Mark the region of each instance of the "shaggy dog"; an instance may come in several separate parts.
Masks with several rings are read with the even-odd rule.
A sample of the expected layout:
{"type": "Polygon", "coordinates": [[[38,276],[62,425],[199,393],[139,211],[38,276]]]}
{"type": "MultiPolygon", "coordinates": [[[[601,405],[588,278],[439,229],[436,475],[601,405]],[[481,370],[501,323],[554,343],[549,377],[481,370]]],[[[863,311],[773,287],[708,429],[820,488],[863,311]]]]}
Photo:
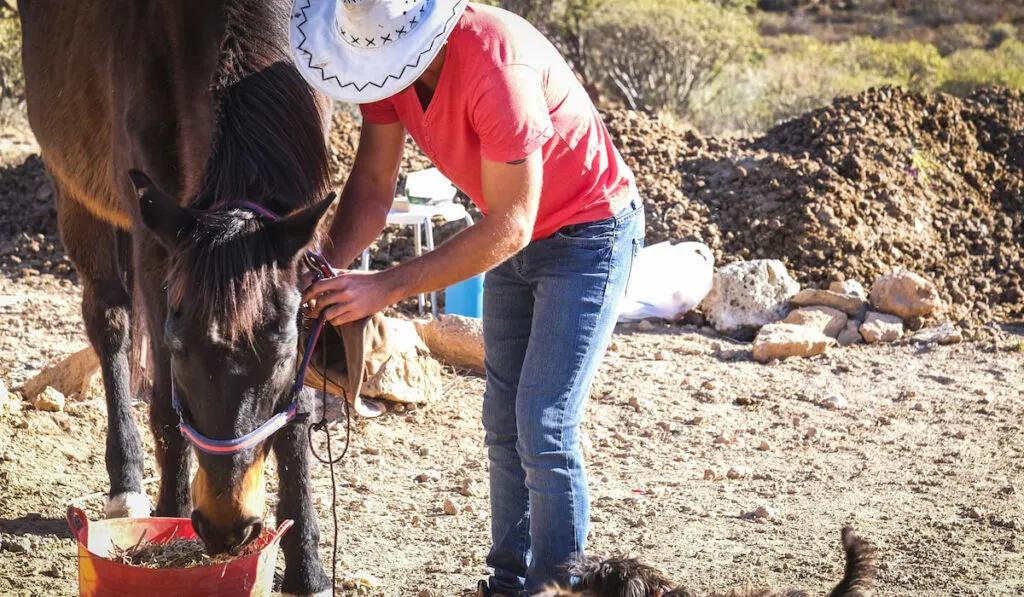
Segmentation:
{"type": "MultiPolygon", "coordinates": [[[[539,593],[533,597],[810,597],[806,591],[798,590],[779,591],[765,588],[736,588],[724,593],[712,593],[704,596],[687,588],[675,585],[658,571],[634,558],[618,557],[604,559],[588,556],[572,562],[568,568],[569,575],[579,580],[571,589],[553,587],[539,593]]],[[[846,557],[845,575],[828,597],[867,597],[871,594],[877,572],[877,550],[871,543],[856,536],[850,527],[842,529],[842,541],[846,557]]]]}

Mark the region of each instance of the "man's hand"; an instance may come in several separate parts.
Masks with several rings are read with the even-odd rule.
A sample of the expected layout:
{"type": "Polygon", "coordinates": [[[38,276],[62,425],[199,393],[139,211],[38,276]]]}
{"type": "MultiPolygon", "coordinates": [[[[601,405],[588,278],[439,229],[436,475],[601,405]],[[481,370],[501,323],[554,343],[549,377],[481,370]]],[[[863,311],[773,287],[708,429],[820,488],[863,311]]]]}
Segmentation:
{"type": "Polygon", "coordinates": [[[324,312],[328,322],[336,327],[377,313],[404,297],[396,296],[391,277],[387,271],[342,270],[337,273],[335,277],[315,282],[304,293],[302,301],[310,306],[306,311],[307,316],[315,318],[324,312]]]}

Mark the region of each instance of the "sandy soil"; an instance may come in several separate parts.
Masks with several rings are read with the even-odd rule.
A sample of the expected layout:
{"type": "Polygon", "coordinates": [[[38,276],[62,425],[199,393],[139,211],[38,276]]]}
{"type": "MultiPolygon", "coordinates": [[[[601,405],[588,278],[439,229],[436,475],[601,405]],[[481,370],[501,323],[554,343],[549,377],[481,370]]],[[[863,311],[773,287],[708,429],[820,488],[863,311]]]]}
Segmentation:
{"type": "MultiPolygon", "coordinates": [[[[593,391],[586,424],[586,445],[593,496],[592,552],[633,551],[693,587],[716,588],[746,582],[805,587],[823,594],[840,575],[839,528],[850,521],[884,550],[879,595],[1015,595],[1024,593],[1024,522],[1020,501],[1024,487],[1021,389],[1024,385],[1019,335],[994,331],[989,341],[929,350],[911,347],[851,348],[817,359],[766,366],[752,362],[748,346],[706,336],[691,328],[664,326],[647,333],[621,328],[593,391]],[[763,505],[773,511],[774,518],[757,522],[741,515],[763,505]],[[834,395],[841,397],[839,410],[824,406],[834,395]]],[[[338,503],[343,575],[372,574],[380,586],[346,592],[379,595],[455,595],[483,577],[487,540],[486,460],[479,417],[483,379],[451,374],[442,402],[357,425],[350,457],[342,464],[338,503]],[[446,498],[463,510],[455,516],[442,514],[446,498]],[[440,480],[418,483],[417,475],[437,470],[440,480]]],[[[103,453],[105,410],[99,395],[72,400],[64,413],[25,411],[0,418],[0,531],[5,544],[29,538],[29,553],[0,552],[0,595],[74,595],[77,562],[63,517],[68,502],[106,489],[103,453]]],[[[0,308],[0,375],[14,386],[36,369],[84,345],[78,311],[79,290],[72,281],[44,274],[27,278],[0,277],[0,296],[21,296],[19,303],[0,308]]],[[[330,499],[327,468],[314,469],[325,561],[329,561],[330,499]]],[[[100,517],[102,498],[81,500],[90,517],[100,517]]],[[[147,405],[138,403],[136,415],[143,422],[147,405]]],[[[146,476],[156,475],[150,451],[146,476]]]]}

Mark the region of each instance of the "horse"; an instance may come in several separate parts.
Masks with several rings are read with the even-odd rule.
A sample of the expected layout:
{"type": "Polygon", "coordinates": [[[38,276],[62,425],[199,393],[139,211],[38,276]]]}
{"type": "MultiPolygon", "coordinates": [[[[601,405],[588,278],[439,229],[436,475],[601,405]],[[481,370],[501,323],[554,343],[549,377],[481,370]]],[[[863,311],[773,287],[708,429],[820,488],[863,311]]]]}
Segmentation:
{"type": "MultiPolygon", "coordinates": [[[[288,47],[291,0],[187,0],[83,2],[20,0],[28,116],[54,187],[61,240],[77,271],[83,294],[82,312],[88,339],[100,357],[108,414],[105,462],[110,484],[104,515],[188,517],[210,552],[236,551],[261,535],[265,507],[264,464],[272,451],[277,461],[280,490],[276,518],[295,522],[280,544],[286,564],[281,586],[285,594],[308,595],[328,592],[331,583],[317,555],[319,532],[310,494],[308,438],[301,426],[289,425],[243,449],[220,453],[191,448],[184,428],[217,442],[246,436],[290,407],[300,354],[300,281],[303,251],[318,242],[317,233],[334,196],[328,196],[330,101],[310,88],[293,65],[288,47]],[[144,369],[160,483],[154,511],[142,491],[143,449],[130,404],[138,373],[144,369]],[[193,452],[199,466],[190,484],[189,471],[193,452]]],[[[296,397],[301,411],[313,398],[306,389],[296,397]]]]}

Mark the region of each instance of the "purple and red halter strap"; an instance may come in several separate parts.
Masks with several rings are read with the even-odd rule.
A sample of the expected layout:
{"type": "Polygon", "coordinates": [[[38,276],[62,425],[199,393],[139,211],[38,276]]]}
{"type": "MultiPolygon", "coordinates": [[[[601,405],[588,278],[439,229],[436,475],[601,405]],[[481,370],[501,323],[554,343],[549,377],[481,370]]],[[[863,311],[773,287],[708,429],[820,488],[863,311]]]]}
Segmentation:
{"type": "MultiPolygon", "coordinates": [[[[226,440],[216,440],[203,435],[187,422],[172,379],[172,405],[179,418],[179,430],[198,449],[209,454],[226,455],[236,454],[258,445],[295,420],[298,414],[298,397],[304,385],[305,376],[313,353],[325,324],[325,317],[322,313],[316,320],[297,372],[290,403],[286,410],[275,415],[256,429],[249,433],[237,438],[226,440]]],[[[307,251],[304,256],[305,262],[320,280],[334,276],[333,268],[319,252],[307,251]]],[[[277,214],[263,206],[249,202],[226,204],[225,205],[249,211],[273,221],[277,221],[281,219],[277,214]]]]}

